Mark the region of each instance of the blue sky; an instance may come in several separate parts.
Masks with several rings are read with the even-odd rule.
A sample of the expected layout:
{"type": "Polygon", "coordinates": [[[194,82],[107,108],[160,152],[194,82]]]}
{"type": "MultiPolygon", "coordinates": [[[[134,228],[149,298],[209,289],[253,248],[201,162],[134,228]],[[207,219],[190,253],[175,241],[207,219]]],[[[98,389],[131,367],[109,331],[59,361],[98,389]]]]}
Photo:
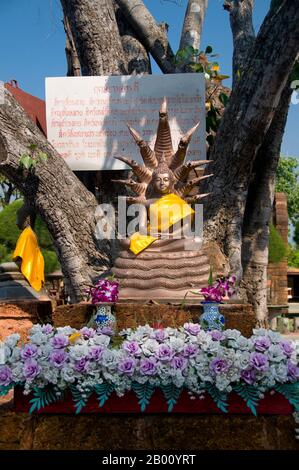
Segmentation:
{"type": "MultiPolygon", "coordinates": [[[[1,16],[0,43],[0,80],[7,81],[11,79],[16,79],[22,89],[34,95],[44,98],[45,77],[56,76],[64,76],[66,72],[66,62],[64,50],[65,44],[65,35],[61,21],[62,13],[59,0],[1,0],[0,10],[1,16]]],[[[202,38],[202,48],[211,45],[220,56],[218,60],[221,66],[221,71],[226,75],[231,75],[232,40],[230,31],[228,13],[223,10],[223,0],[209,0],[209,7],[202,38]]],[[[145,0],[145,3],[159,23],[163,21],[169,24],[169,37],[173,49],[177,51],[184,15],[185,6],[188,0],[145,0]]],[[[299,155],[297,143],[299,105],[291,105],[282,150],[285,155],[299,155]]],[[[256,0],[254,24],[257,31],[269,8],[270,0],[256,0]]],[[[157,67],[153,66],[154,73],[160,73],[157,67]]],[[[230,79],[223,83],[230,85],[230,79]]]]}

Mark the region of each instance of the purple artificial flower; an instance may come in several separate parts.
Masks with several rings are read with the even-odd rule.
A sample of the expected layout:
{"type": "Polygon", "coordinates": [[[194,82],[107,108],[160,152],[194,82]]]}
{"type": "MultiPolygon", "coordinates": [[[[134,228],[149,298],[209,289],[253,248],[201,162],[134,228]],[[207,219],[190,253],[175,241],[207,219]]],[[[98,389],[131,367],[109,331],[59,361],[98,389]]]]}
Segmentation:
{"type": "Polygon", "coordinates": [[[94,337],[96,333],[96,332],[93,328],[89,328],[85,326],[81,329],[79,331],[83,337],[85,339],[89,339],[94,337]]]}
{"type": "Polygon", "coordinates": [[[23,368],[23,373],[26,379],[33,379],[37,376],[40,371],[40,368],[36,360],[34,359],[29,359],[25,361],[23,368]]]}
{"type": "Polygon", "coordinates": [[[165,344],[161,344],[155,354],[158,359],[162,361],[169,361],[173,358],[174,354],[174,353],[171,347],[165,344]]]}
{"type": "Polygon", "coordinates": [[[157,329],[154,333],[154,338],[159,342],[163,342],[165,339],[167,335],[166,334],[165,330],[162,328],[157,329]]]}
{"type": "Polygon", "coordinates": [[[33,344],[26,344],[22,349],[20,354],[21,354],[22,359],[24,360],[36,357],[37,355],[37,346],[33,344]]]}
{"type": "Polygon", "coordinates": [[[118,367],[119,372],[129,376],[132,376],[135,370],[136,364],[136,362],[134,358],[125,358],[125,359],[121,361],[118,367]]]}
{"type": "Polygon", "coordinates": [[[200,332],[201,328],[200,325],[197,323],[185,323],[184,326],[184,328],[189,334],[197,336],[196,335],[200,332]]]}
{"type": "Polygon", "coordinates": [[[290,361],[288,361],[287,368],[287,374],[289,378],[293,381],[295,381],[299,379],[299,367],[297,367],[297,365],[290,361]]]}
{"type": "Polygon", "coordinates": [[[97,333],[99,333],[103,335],[109,336],[113,336],[114,334],[114,332],[112,328],[106,326],[101,328],[97,328],[97,333]]]}
{"type": "Polygon", "coordinates": [[[211,331],[207,332],[211,337],[213,341],[220,341],[225,339],[225,336],[222,331],[216,330],[211,331]]]}
{"type": "Polygon", "coordinates": [[[232,276],[222,277],[216,280],[213,285],[209,285],[208,287],[200,289],[200,293],[202,293],[206,301],[212,302],[216,302],[220,303],[225,296],[231,297],[235,292],[234,288],[236,281],[236,275],[230,275],[232,276]]]}
{"type": "Polygon", "coordinates": [[[136,341],[125,341],[122,346],[125,351],[130,355],[135,356],[140,356],[141,352],[141,348],[140,347],[136,341]]]}
{"type": "Polygon", "coordinates": [[[183,370],[186,369],[188,362],[186,358],[181,356],[176,356],[172,359],[171,364],[175,369],[183,370]]]}
{"type": "Polygon", "coordinates": [[[103,353],[103,352],[105,349],[104,347],[100,346],[92,346],[89,351],[88,358],[96,361],[100,361],[102,357],[103,353]]]}
{"type": "Polygon", "coordinates": [[[92,304],[103,303],[107,302],[112,303],[118,300],[119,289],[119,285],[118,281],[112,281],[108,279],[100,279],[95,286],[88,290],[88,292],[91,296],[92,304]]]}
{"type": "Polygon", "coordinates": [[[194,344],[191,343],[186,345],[183,350],[183,356],[189,358],[195,357],[198,352],[199,348],[198,345],[194,344]]]}
{"type": "Polygon", "coordinates": [[[246,383],[250,385],[254,383],[255,378],[256,374],[255,370],[252,368],[248,368],[246,369],[241,371],[241,377],[246,383]]]}
{"type": "Polygon", "coordinates": [[[291,357],[292,354],[294,350],[294,348],[293,344],[289,341],[283,341],[279,343],[279,345],[281,348],[283,352],[288,358],[291,357]]]}
{"type": "Polygon", "coordinates": [[[53,332],[53,328],[54,329],[52,325],[48,324],[44,325],[42,327],[42,333],[48,335],[49,335],[53,332]]]}
{"type": "Polygon", "coordinates": [[[263,371],[261,372],[267,371],[269,367],[269,363],[267,358],[264,354],[256,352],[252,352],[250,356],[250,363],[252,367],[258,371],[263,371]]]}
{"type": "Polygon", "coordinates": [[[229,367],[227,361],[224,359],[219,358],[215,358],[211,361],[210,365],[210,369],[214,374],[218,375],[226,371],[228,368],[229,367]]]}
{"type": "Polygon", "coordinates": [[[255,347],[256,350],[260,352],[264,352],[269,349],[270,345],[271,347],[271,342],[269,338],[265,336],[261,336],[257,338],[256,338],[254,343],[255,347]]]}
{"type": "Polygon", "coordinates": [[[151,376],[155,374],[157,369],[156,366],[157,362],[154,358],[150,357],[150,358],[141,359],[140,364],[140,373],[143,375],[147,375],[151,376]]]}
{"type": "Polygon", "coordinates": [[[10,368],[6,365],[0,365],[0,386],[7,386],[11,384],[12,380],[12,372],[10,368]]]}
{"type": "Polygon", "coordinates": [[[68,356],[66,352],[64,350],[60,349],[56,349],[51,352],[49,360],[52,365],[57,368],[62,368],[67,360],[68,356]]]}
{"type": "Polygon", "coordinates": [[[87,372],[89,367],[90,362],[85,358],[81,358],[80,360],[75,361],[74,369],[78,372],[80,373],[85,372],[87,372]]]}
{"type": "Polygon", "coordinates": [[[53,348],[58,349],[66,347],[69,343],[69,338],[66,336],[62,334],[58,334],[51,338],[50,342],[53,347],[53,348]]]}

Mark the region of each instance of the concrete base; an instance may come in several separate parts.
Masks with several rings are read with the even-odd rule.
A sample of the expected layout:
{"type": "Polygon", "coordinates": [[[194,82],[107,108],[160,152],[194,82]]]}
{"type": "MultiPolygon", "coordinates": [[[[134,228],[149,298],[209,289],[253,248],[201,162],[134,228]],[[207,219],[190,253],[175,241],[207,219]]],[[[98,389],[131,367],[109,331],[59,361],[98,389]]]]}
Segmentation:
{"type": "Polygon", "coordinates": [[[0,404],[0,421],[1,425],[0,450],[157,450],[171,450],[175,449],[186,450],[299,450],[299,442],[295,438],[295,423],[292,415],[284,416],[280,415],[260,416],[256,417],[249,415],[178,415],[173,414],[159,415],[78,415],[37,415],[31,416],[24,413],[17,413],[13,411],[12,402],[0,404]]]}

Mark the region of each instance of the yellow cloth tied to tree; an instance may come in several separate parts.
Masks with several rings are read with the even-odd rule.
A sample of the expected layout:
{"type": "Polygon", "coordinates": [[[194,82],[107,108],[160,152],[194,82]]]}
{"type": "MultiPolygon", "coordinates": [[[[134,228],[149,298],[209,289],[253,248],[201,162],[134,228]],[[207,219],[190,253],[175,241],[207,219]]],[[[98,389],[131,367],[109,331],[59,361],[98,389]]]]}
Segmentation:
{"type": "Polygon", "coordinates": [[[21,271],[24,276],[27,280],[33,289],[39,292],[45,282],[44,275],[44,259],[39,247],[37,238],[35,233],[30,227],[26,227],[22,232],[17,242],[16,248],[13,254],[13,260],[21,259],[21,271]]]}
{"type": "MultiPolygon", "coordinates": [[[[174,194],[169,194],[162,197],[150,206],[150,222],[147,227],[147,233],[161,233],[167,230],[178,222],[187,217],[194,214],[194,210],[182,199],[178,196],[174,194]]],[[[151,235],[144,235],[138,232],[131,236],[130,241],[130,250],[135,254],[137,254],[144,250],[160,237],[158,237],[151,235]]]]}

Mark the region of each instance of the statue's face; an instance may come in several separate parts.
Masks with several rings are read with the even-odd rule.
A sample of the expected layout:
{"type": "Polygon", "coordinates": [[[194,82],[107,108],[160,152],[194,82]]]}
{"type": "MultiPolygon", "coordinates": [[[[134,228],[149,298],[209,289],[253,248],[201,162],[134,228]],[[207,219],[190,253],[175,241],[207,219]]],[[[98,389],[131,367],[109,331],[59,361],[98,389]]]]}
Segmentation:
{"type": "Polygon", "coordinates": [[[156,191],[162,194],[168,194],[170,191],[171,182],[170,175],[167,173],[161,173],[163,174],[158,174],[155,178],[154,183],[154,187],[156,191]]]}

